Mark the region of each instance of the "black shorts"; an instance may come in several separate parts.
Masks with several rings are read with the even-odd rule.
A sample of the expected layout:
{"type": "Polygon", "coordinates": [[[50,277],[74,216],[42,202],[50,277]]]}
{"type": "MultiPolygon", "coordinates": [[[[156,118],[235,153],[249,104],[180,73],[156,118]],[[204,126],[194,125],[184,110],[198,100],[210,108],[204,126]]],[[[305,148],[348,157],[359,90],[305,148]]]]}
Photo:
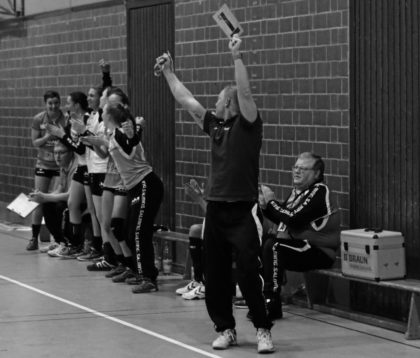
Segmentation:
{"type": "Polygon", "coordinates": [[[103,188],[103,184],[105,177],[106,173],[89,173],[89,179],[90,179],[89,183],[91,190],[92,195],[98,196],[102,196],[103,188]]]}
{"type": "Polygon", "coordinates": [[[84,166],[78,166],[74,174],[72,179],[77,182],[78,182],[84,185],[89,185],[89,176],[86,165],[82,165],[84,166]]]}
{"type": "Polygon", "coordinates": [[[127,196],[127,190],[123,187],[117,187],[113,188],[104,186],[103,188],[104,192],[105,190],[110,192],[115,196],[127,196]]]}
{"type": "Polygon", "coordinates": [[[60,174],[59,170],[55,170],[47,169],[36,167],[35,170],[35,176],[45,177],[49,178],[53,178],[55,176],[59,176],[60,174]]]}

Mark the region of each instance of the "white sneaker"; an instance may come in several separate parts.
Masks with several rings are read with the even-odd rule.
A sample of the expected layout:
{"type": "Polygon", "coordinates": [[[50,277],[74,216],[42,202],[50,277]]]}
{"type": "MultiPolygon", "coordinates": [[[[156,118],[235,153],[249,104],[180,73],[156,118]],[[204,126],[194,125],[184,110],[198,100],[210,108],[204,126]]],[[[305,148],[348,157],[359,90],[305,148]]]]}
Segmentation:
{"type": "Polygon", "coordinates": [[[212,348],[216,350],[223,350],[228,348],[231,346],[235,346],[237,345],[236,332],[234,329],[227,329],[220,333],[220,335],[213,341],[212,346],[212,348]]]}
{"type": "Polygon", "coordinates": [[[47,252],[49,256],[54,257],[59,257],[61,256],[69,250],[69,249],[64,243],[60,243],[59,246],[54,249],[47,252]]]}
{"type": "Polygon", "coordinates": [[[39,252],[42,253],[48,253],[46,252],[51,251],[53,250],[59,246],[59,244],[54,242],[55,243],[52,243],[39,249],[39,252]]]}
{"type": "Polygon", "coordinates": [[[257,349],[258,353],[262,354],[265,353],[271,353],[275,351],[274,344],[273,346],[272,340],[271,333],[269,329],[262,328],[258,328],[256,336],[257,336],[257,345],[258,345],[257,349]]]}
{"type": "Polygon", "coordinates": [[[180,288],[175,291],[177,295],[182,295],[193,290],[195,288],[201,285],[200,284],[200,283],[194,280],[193,280],[185,286],[180,288]]]}
{"type": "Polygon", "coordinates": [[[198,284],[200,285],[196,287],[192,290],[183,294],[182,293],[182,298],[188,300],[200,299],[204,299],[205,297],[205,286],[202,284],[198,284]]]}

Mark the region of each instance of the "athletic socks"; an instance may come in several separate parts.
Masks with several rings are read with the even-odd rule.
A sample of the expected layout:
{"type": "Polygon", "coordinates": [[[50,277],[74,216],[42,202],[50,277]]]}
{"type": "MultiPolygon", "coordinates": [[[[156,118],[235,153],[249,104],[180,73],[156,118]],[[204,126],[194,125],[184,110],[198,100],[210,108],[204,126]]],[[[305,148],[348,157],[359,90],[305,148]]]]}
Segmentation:
{"type": "Polygon", "coordinates": [[[203,282],[203,260],[202,240],[201,238],[193,237],[189,237],[189,247],[192,263],[193,269],[194,267],[194,280],[198,282],[203,282]]]}

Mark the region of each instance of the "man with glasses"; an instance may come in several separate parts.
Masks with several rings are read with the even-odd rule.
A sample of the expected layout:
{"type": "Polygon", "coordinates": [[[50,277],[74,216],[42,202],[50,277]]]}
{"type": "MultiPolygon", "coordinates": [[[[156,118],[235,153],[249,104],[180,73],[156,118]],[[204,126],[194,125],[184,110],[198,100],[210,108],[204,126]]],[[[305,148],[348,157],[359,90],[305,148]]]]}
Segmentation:
{"type": "Polygon", "coordinates": [[[282,313],[280,297],[282,282],[285,270],[303,272],[315,269],[329,268],[333,265],[336,255],[336,251],[339,245],[340,223],[339,213],[331,201],[331,194],[329,188],[324,182],[324,163],[321,157],[313,153],[305,152],[298,156],[296,163],[292,168],[293,188],[287,199],[282,204],[277,201],[272,190],[266,186],[262,185],[259,200],[265,216],[278,225],[277,234],[270,237],[265,241],[263,249],[263,260],[265,287],[265,294],[269,298],[268,307],[269,315],[271,319],[282,318],[282,313]]]}
{"type": "MultiPolygon", "coordinates": [[[[29,194],[30,200],[40,203],[42,206],[43,213],[46,226],[54,238],[55,242],[46,248],[40,250],[46,252],[47,250],[49,254],[58,252],[64,249],[66,245],[62,224],[63,213],[67,208],[67,201],[69,196],[71,179],[77,167],[77,163],[73,152],[68,150],[68,148],[62,143],[57,141],[53,152],[55,160],[58,165],[60,170],[60,174],[58,182],[55,188],[52,192],[44,193],[46,192],[35,191],[29,194]]],[[[52,256],[60,256],[58,255],[51,255],[52,256]]]]}

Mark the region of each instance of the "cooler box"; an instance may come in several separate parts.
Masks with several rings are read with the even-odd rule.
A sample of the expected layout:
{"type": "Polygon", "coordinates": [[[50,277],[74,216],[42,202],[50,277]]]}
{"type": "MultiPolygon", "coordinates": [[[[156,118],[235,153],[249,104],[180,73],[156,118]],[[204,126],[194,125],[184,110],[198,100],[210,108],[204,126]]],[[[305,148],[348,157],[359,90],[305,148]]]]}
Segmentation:
{"type": "Polygon", "coordinates": [[[384,280],[405,278],[406,272],[404,238],[400,232],[395,232],[376,229],[357,229],[353,230],[345,230],[341,232],[341,252],[342,274],[377,281],[384,280]]]}

